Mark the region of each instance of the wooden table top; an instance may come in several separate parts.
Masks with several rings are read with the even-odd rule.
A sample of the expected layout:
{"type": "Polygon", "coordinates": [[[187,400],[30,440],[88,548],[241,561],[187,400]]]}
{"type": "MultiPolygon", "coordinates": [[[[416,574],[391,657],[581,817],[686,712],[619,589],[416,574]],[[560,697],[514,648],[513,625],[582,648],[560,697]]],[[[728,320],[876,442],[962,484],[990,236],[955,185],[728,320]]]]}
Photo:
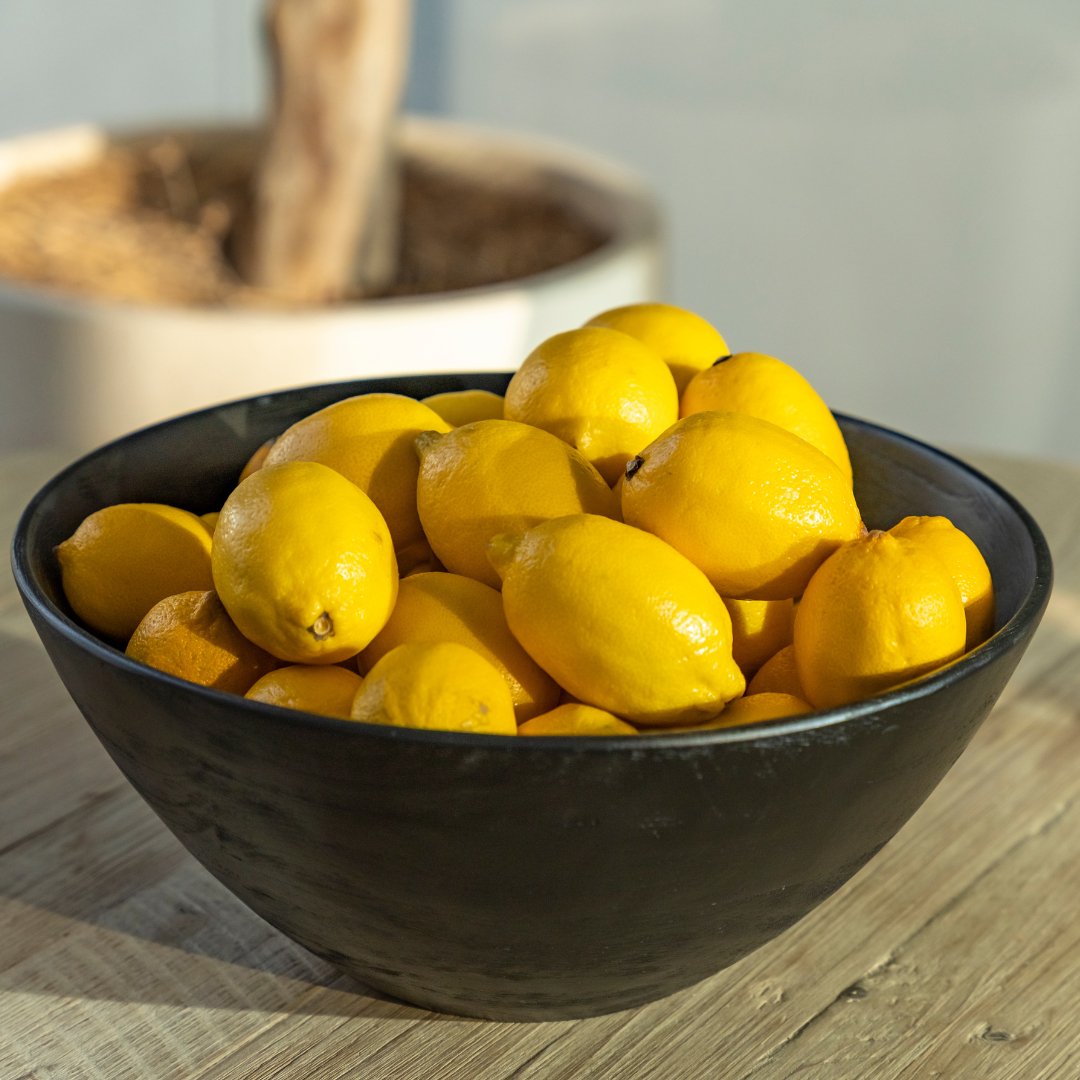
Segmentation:
{"type": "MultiPolygon", "coordinates": [[[[439,1016],[368,992],[260,921],[193,860],[131,789],[85,725],[39,646],[6,571],[0,577],[0,1079],[102,1078],[451,1080],[783,1078],[995,1078],[1080,1078],[1080,468],[972,454],[969,458],[1018,496],[1045,529],[1056,559],[1056,588],[1036,639],[998,705],[952,771],[891,844],[832,898],[769,945],[699,985],[639,1009],[582,1021],[512,1024],[439,1016]]],[[[19,508],[65,460],[55,453],[0,456],[0,535],[6,550],[19,508]]]]}

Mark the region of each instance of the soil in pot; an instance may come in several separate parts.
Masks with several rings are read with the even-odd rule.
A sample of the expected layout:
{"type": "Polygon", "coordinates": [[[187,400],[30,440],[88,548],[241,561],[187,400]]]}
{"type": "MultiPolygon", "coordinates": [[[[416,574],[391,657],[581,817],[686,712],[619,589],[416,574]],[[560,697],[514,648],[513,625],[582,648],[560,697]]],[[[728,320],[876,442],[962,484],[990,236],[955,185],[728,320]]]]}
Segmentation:
{"type": "MultiPolygon", "coordinates": [[[[228,258],[229,237],[246,212],[256,141],[235,134],[177,134],[115,142],[98,161],[83,167],[21,181],[0,193],[0,279],[102,298],[175,306],[281,307],[282,299],[242,283],[228,258]]],[[[452,291],[517,279],[572,262],[600,247],[609,238],[557,197],[540,174],[507,176],[499,169],[470,168],[406,153],[402,159],[400,254],[396,278],[383,295],[403,296],[452,291]]]]}

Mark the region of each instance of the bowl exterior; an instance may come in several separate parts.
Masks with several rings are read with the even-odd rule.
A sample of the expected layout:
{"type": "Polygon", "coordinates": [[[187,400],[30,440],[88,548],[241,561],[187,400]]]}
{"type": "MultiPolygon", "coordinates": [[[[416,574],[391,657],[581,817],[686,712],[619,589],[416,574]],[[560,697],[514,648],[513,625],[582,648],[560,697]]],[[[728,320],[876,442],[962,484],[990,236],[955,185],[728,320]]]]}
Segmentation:
{"type": "MultiPolygon", "coordinates": [[[[549,1020],[602,1013],[639,1005],[705,978],[778,935],[839,887],[894,835],[956,760],[1000,693],[1033,633],[1049,590],[1049,561],[1037,529],[1004,495],[944,455],[868,425],[845,421],[869,517],[908,512],[888,503],[922,492],[921,513],[948,502],[990,552],[1007,622],[992,641],[944,672],[876,700],[808,718],[719,732],[624,739],[534,740],[409,732],[292,714],[194,687],[137,665],[78,629],[65,614],[50,550],[87,511],[116,498],[159,498],[202,511],[221,501],[250,450],[286,423],[339,396],[387,385],[362,383],[252,399],[141,432],[76,463],[32,502],[15,538],[15,570],[28,610],[58,672],[99,739],[139,792],[201,863],[265,920],[374,988],[429,1008],[496,1019],[549,1020]]],[[[498,389],[505,376],[400,380],[396,389],[419,396],[465,383],[498,389]]]]}

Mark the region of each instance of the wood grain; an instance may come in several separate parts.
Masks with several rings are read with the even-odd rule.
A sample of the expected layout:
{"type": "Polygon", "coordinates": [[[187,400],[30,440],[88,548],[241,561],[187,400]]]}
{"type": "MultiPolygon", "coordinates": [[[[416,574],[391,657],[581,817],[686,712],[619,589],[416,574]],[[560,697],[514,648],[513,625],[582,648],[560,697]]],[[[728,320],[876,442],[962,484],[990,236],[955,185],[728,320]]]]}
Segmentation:
{"type": "MultiPolygon", "coordinates": [[[[241,1080],[325,1077],[556,1080],[563,1078],[893,1078],[952,1077],[1016,1080],[1080,1076],[1077,894],[1080,889],[1080,593],[1080,469],[983,456],[977,462],[1023,501],[1045,528],[1056,558],[1057,582],[1043,626],[997,708],[947,778],[891,844],[833,898],[774,942],[702,984],[637,1010],[577,1022],[501,1024],[441,1016],[382,998],[334,972],[255,917],[197,865],[131,790],[88,731],[29,630],[8,575],[0,584],[0,672],[5,690],[0,725],[0,1078],[18,1080],[77,1077],[163,1077],[241,1080]]],[[[0,459],[0,528],[6,541],[24,499],[59,463],[54,454],[0,459]]]]}
{"type": "Polygon", "coordinates": [[[272,0],[267,9],[267,36],[273,57],[274,103],[263,154],[254,179],[254,217],[238,245],[237,257],[246,280],[291,301],[316,303],[340,298],[352,284],[364,293],[383,289],[393,278],[396,265],[398,198],[393,129],[404,79],[409,39],[410,9],[408,0],[272,0]]]}

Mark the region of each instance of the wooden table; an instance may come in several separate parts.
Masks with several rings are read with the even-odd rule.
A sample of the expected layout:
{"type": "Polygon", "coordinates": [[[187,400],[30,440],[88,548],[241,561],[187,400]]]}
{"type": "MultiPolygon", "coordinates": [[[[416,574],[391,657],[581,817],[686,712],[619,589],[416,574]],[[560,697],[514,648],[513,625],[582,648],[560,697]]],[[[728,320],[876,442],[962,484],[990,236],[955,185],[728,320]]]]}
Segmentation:
{"type": "MultiPolygon", "coordinates": [[[[996,1078],[1076,1080],[1080,1069],[1080,468],[972,455],[973,460],[1021,498],[1046,530],[1056,559],[1057,585],[1041,630],[1000,703],[948,777],[895,840],[839,893],[773,943],[696,987],[641,1009],[583,1021],[530,1024],[491,1023],[437,1015],[369,993],[276,932],[236,901],[183,850],[122,778],[79,716],[40,647],[5,572],[0,586],[0,1079],[63,1080],[86,1077],[223,1080],[361,1077],[365,1080],[500,1080],[742,1078],[996,1078]]],[[[55,453],[0,457],[0,531],[6,548],[18,508],[64,460],[55,453]]]]}

